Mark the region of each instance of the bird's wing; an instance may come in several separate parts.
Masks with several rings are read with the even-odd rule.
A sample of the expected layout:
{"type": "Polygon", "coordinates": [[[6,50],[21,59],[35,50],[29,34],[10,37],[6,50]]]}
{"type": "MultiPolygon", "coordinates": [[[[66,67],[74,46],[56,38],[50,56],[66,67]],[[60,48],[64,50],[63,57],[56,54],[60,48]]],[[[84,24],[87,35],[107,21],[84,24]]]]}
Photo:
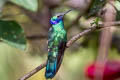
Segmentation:
{"type": "Polygon", "coordinates": [[[59,47],[57,59],[57,68],[56,73],[57,73],[59,69],[63,59],[64,53],[66,46],[66,41],[62,41],[59,43],[59,47]]]}
{"type": "Polygon", "coordinates": [[[50,28],[48,34],[48,57],[47,62],[45,75],[47,79],[52,78],[55,76],[57,68],[57,57],[58,51],[58,47],[59,46],[55,45],[56,40],[54,39],[58,36],[57,35],[54,31],[53,28],[50,28]]]}

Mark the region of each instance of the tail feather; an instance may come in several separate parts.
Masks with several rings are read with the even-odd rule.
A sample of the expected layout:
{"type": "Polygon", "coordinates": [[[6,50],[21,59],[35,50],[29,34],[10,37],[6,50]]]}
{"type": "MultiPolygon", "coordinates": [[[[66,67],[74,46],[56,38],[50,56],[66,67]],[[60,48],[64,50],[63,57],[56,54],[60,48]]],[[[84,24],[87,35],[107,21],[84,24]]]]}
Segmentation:
{"type": "Polygon", "coordinates": [[[49,79],[53,78],[58,71],[62,62],[64,54],[64,51],[66,46],[66,42],[65,42],[60,45],[59,46],[58,54],[57,57],[49,57],[48,55],[48,59],[47,62],[45,75],[46,79],[47,79],[51,78],[49,79]]]}
{"type": "Polygon", "coordinates": [[[49,59],[47,62],[46,69],[45,76],[48,80],[48,78],[53,78],[54,77],[56,73],[57,61],[57,60],[51,62],[49,59]]]}

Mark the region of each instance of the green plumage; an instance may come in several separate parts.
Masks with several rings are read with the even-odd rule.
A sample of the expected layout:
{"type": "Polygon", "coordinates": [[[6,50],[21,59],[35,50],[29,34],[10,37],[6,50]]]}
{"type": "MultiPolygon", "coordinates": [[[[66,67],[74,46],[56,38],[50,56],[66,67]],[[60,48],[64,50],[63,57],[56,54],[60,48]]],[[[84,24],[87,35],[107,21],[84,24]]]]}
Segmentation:
{"type": "Polygon", "coordinates": [[[50,28],[48,35],[48,48],[51,48],[54,44],[54,46],[58,46],[61,41],[67,41],[66,32],[64,29],[64,26],[63,21],[61,21],[57,24],[52,26],[52,28],[50,28]]]}
{"type": "MultiPolygon", "coordinates": [[[[48,36],[48,59],[46,69],[46,78],[50,78],[54,77],[58,70],[61,64],[63,57],[66,44],[67,39],[66,32],[64,28],[64,25],[62,20],[60,20],[57,24],[53,25],[52,26],[49,31],[48,36]]],[[[55,20],[53,19],[57,19],[57,17],[53,17],[52,19],[55,20]]]]}
{"type": "Polygon", "coordinates": [[[48,36],[48,57],[46,66],[46,70],[45,75],[46,79],[53,78],[59,69],[62,61],[63,60],[64,52],[66,45],[67,40],[67,36],[66,32],[64,28],[63,18],[65,14],[66,14],[72,10],[74,9],[72,9],[64,13],[59,13],[51,18],[50,22],[52,25],[53,26],[49,29],[48,36]]]}

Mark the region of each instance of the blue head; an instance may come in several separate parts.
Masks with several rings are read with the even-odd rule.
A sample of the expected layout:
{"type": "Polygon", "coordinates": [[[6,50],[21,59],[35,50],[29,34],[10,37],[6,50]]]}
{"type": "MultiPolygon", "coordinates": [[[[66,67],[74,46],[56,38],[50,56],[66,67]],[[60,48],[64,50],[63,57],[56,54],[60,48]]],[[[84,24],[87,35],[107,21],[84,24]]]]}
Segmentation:
{"type": "Polygon", "coordinates": [[[50,23],[53,25],[57,24],[61,21],[63,20],[64,15],[73,10],[74,9],[71,9],[63,13],[58,13],[51,18],[50,23]]]}

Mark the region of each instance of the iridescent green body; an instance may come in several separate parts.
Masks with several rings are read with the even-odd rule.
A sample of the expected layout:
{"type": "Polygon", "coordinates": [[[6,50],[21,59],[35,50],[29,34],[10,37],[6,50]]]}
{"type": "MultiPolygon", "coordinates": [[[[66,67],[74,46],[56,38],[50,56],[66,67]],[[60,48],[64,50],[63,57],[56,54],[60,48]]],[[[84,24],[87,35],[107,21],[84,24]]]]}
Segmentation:
{"type": "Polygon", "coordinates": [[[51,21],[57,21],[58,21],[58,22],[52,25],[52,26],[49,31],[48,36],[48,58],[46,67],[46,71],[45,75],[47,79],[49,78],[53,78],[57,72],[61,64],[63,57],[66,44],[67,39],[66,32],[64,28],[64,24],[62,19],[60,19],[59,22],[57,17],[58,16],[54,16],[52,19],[51,17],[51,21]]]}
{"type": "Polygon", "coordinates": [[[69,10],[63,13],[59,13],[51,18],[50,22],[52,25],[52,26],[49,31],[48,36],[48,57],[46,67],[45,75],[46,79],[53,78],[56,74],[60,67],[62,60],[63,60],[64,52],[66,45],[67,40],[67,36],[66,32],[64,28],[64,24],[63,19],[64,15],[73,10],[72,8],[71,10],[69,10]]]}

